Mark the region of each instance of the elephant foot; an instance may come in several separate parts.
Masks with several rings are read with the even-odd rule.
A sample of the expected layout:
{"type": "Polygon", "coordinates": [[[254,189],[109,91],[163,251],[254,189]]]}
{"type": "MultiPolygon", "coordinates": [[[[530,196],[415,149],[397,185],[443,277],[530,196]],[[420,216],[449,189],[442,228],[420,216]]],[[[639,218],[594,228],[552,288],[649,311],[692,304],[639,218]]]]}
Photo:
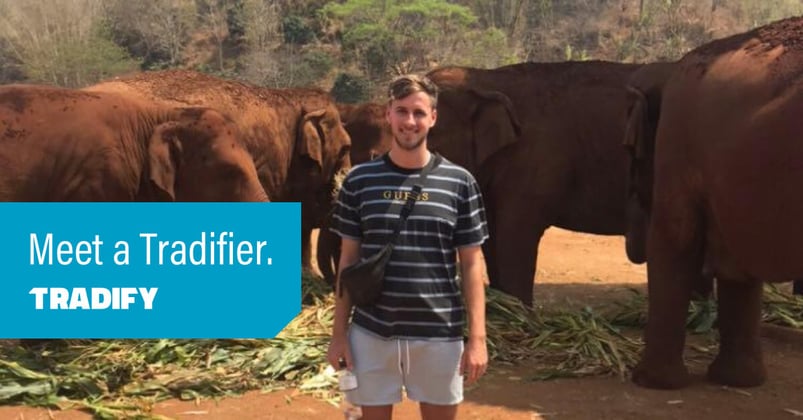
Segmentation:
{"type": "Polygon", "coordinates": [[[760,356],[758,358],[749,356],[735,357],[728,357],[721,354],[712,362],[708,369],[707,376],[710,381],[723,385],[735,387],[753,387],[761,385],[765,382],[767,374],[762,360],[760,356]]]}
{"type": "Polygon", "coordinates": [[[302,266],[302,275],[307,275],[313,277],[322,277],[322,276],[316,269],[311,266],[302,266]]]}
{"type": "Polygon", "coordinates": [[[683,388],[689,385],[691,380],[688,370],[682,362],[672,363],[647,363],[642,360],[634,369],[632,373],[632,381],[642,387],[654,389],[678,389],[683,388]]]}

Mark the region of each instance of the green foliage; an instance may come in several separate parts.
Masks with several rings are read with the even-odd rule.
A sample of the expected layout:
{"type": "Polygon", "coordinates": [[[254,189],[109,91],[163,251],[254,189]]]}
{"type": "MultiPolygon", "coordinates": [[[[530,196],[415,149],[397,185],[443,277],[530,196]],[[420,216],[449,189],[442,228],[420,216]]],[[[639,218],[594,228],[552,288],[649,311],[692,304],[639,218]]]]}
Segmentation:
{"type": "Polygon", "coordinates": [[[334,65],[332,57],[325,52],[312,50],[304,54],[302,59],[304,64],[307,68],[308,77],[314,81],[322,78],[330,72],[334,65]]]}
{"type": "Polygon", "coordinates": [[[301,45],[306,44],[314,40],[315,36],[314,32],[307,24],[303,17],[296,15],[291,15],[285,17],[282,21],[282,30],[284,41],[288,44],[301,45]]]}
{"type": "Polygon", "coordinates": [[[242,0],[234,0],[226,12],[226,23],[230,38],[234,40],[239,40],[245,37],[246,28],[242,17],[245,12],[245,2],[242,0]]]}
{"type": "Polygon", "coordinates": [[[14,55],[9,44],[0,38],[0,84],[16,82],[25,80],[25,76],[22,69],[21,64],[14,55]]]}
{"type": "Polygon", "coordinates": [[[219,76],[244,79],[271,86],[327,85],[333,74],[346,73],[365,78],[369,86],[380,86],[397,73],[426,71],[437,65],[462,65],[487,68],[523,61],[602,60],[640,62],[676,59],[698,45],[786,17],[803,15],[803,3],[799,0],[708,0],[695,2],[678,0],[529,0],[137,0],[0,0],[0,83],[21,79],[76,87],[113,74],[136,69],[158,69],[178,67],[196,68],[216,57],[216,69],[200,67],[219,76]]]}
{"type": "MultiPolygon", "coordinates": [[[[390,8],[387,15],[391,21],[401,20],[396,25],[408,32],[421,31],[426,31],[441,28],[445,25],[454,25],[458,27],[467,27],[477,21],[477,17],[466,7],[448,3],[442,0],[418,0],[413,2],[400,2],[395,8],[390,8]],[[430,19],[434,19],[439,22],[426,22],[430,19]]],[[[439,33],[432,33],[428,35],[439,35],[439,33]]],[[[425,36],[428,34],[420,34],[425,36]]]]}
{"type": "Polygon", "coordinates": [[[216,65],[212,65],[205,63],[194,67],[194,71],[195,70],[202,73],[208,74],[215,77],[226,79],[238,79],[238,74],[234,69],[225,67],[221,69],[216,65]]]}
{"type": "Polygon", "coordinates": [[[330,32],[339,34],[344,52],[349,60],[362,66],[362,70],[372,78],[381,78],[389,73],[427,68],[430,62],[438,58],[433,57],[432,50],[442,39],[459,34],[463,36],[472,34],[479,29],[475,27],[477,19],[469,8],[442,0],[348,0],[342,3],[332,2],[323,7],[320,12],[321,19],[330,32]]]}
{"type": "Polygon", "coordinates": [[[462,46],[460,55],[448,61],[460,65],[490,68],[511,64],[521,61],[516,55],[508,46],[508,41],[507,37],[500,29],[494,28],[490,28],[480,31],[473,31],[462,38],[461,41],[462,46]]]}
{"type": "Polygon", "coordinates": [[[136,70],[141,62],[130,57],[126,51],[111,40],[109,26],[105,23],[98,23],[93,30],[93,34],[85,45],[76,47],[72,57],[65,57],[66,66],[63,70],[64,72],[73,71],[75,75],[74,85],[79,86],[96,82],[114,75],[136,70]]]}
{"type": "Polygon", "coordinates": [[[127,53],[111,41],[99,35],[94,35],[83,43],[74,43],[67,39],[59,39],[52,44],[53,48],[60,52],[55,56],[45,56],[33,52],[25,57],[23,67],[24,71],[30,80],[41,82],[52,83],[68,87],[80,87],[123,72],[138,68],[138,63],[128,57],[127,53]]]}
{"type": "Polygon", "coordinates": [[[334,67],[334,59],[325,51],[311,49],[301,53],[295,49],[289,48],[272,51],[258,52],[249,55],[239,78],[243,79],[255,84],[272,88],[305,87],[318,86],[321,80],[326,79],[334,67]]]}
{"type": "MultiPolygon", "coordinates": [[[[131,56],[141,60],[143,69],[161,69],[178,66],[187,58],[184,54],[192,34],[200,27],[207,26],[199,14],[199,7],[203,6],[208,10],[208,4],[197,3],[193,0],[141,0],[137,1],[121,0],[106,0],[103,7],[104,18],[110,24],[111,38],[128,51],[131,56]]],[[[81,1],[79,0],[60,0],[64,1],[81,1]]]]}
{"type": "Polygon", "coordinates": [[[333,18],[342,20],[348,25],[364,23],[379,18],[385,15],[388,3],[395,0],[378,1],[374,0],[349,0],[343,3],[332,2],[325,5],[320,12],[322,16],[329,16],[333,18]]]}
{"type": "Polygon", "coordinates": [[[359,103],[369,100],[370,95],[369,88],[369,81],[361,76],[348,73],[339,73],[335,80],[331,93],[337,102],[342,103],[359,103]]]}
{"type": "Polygon", "coordinates": [[[584,49],[580,51],[574,50],[571,44],[566,44],[564,57],[566,61],[587,61],[591,59],[591,58],[588,54],[587,50],[584,49]]]}
{"type": "Polygon", "coordinates": [[[750,28],[754,28],[786,17],[803,15],[803,3],[799,0],[764,0],[760,1],[742,0],[738,0],[738,7],[744,16],[746,25],[750,28]]]}

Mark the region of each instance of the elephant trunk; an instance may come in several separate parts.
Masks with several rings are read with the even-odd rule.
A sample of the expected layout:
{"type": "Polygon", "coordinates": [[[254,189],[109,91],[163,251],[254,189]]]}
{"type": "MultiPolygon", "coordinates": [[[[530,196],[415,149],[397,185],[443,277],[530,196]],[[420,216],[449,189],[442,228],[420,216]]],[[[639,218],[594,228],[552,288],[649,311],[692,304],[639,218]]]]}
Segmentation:
{"type": "Polygon", "coordinates": [[[344,181],[351,167],[343,167],[335,173],[332,179],[330,190],[330,195],[332,203],[336,202],[344,181]]]}
{"type": "Polygon", "coordinates": [[[631,196],[628,200],[626,209],[627,219],[626,242],[626,252],[629,260],[635,264],[641,264],[647,262],[646,248],[647,250],[647,240],[649,224],[649,216],[646,210],[643,209],[635,196],[631,196]]]}
{"type": "Polygon", "coordinates": [[[260,185],[257,189],[256,187],[255,190],[252,196],[254,198],[253,199],[249,201],[259,202],[268,202],[270,201],[268,196],[264,189],[260,185]]]}
{"type": "Polygon", "coordinates": [[[317,261],[319,269],[324,279],[329,285],[334,287],[336,276],[338,271],[340,252],[340,236],[328,230],[328,226],[323,226],[319,232],[317,248],[317,261]]]}

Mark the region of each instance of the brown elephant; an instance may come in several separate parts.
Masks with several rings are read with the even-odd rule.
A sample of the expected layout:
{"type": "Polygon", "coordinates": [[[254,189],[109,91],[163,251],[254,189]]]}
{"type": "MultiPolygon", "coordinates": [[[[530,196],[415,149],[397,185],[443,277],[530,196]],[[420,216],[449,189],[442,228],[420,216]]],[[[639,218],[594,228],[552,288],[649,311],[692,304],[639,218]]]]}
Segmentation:
{"type": "Polygon", "coordinates": [[[676,66],[674,62],[647,64],[632,74],[628,81],[628,113],[625,132],[624,145],[630,156],[626,210],[627,214],[626,249],[629,260],[639,264],[646,262],[647,230],[652,189],[652,163],[654,142],[649,142],[641,139],[654,139],[659,119],[663,87],[676,66]]]}
{"type": "Polygon", "coordinates": [[[55,87],[32,85],[5,85],[0,88],[0,201],[164,201],[267,201],[250,156],[239,141],[239,131],[231,121],[215,110],[195,107],[175,108],[101,92],[86,92],[55,87]]]}
{"type": "MultiPolygon", "coordinates": [[[[341,119],[351,140],[350,160],[353,165],[369,161],[391,149],[392,135],[390,127],[386,119],[386,105],[371,102],[356,104],[337,104],[341,119]]],[[[340,248],[340,237],[328,230],[328,218],[319,231],[316,256],[316,261],[325,281],[333,286],[338,267],[340,248]]]]}
{"type": "Polygon", "coordinates": [[[446,67],[433,70],[428,75],[441,89],[437,110],[437,121],[429,136],[429,146],[473,173],[482,188],[491,238],[483,246],[491,286],[516,297],[529,306],[533,301],[533,285],[539,241],[544,231],[550,226],[603,235],[624,235],[626,225],[626,182],[628,170],[628,156],[622,146],[627,110],[626,80],[642,65],[595,61],[554,63],[522,63],[489,70],[458,67],[446,67]]]}
{"type": "MultiPolygon", "coordinates": [[[[649,63],[634,73],[628,83],[629,107],[624,144],[630,155],[630,168],[628,182],[626,248],[628,258],[635,263],[643,263],[647,261],[646,251],[650,209],[652,196],[654,141],[660,115],[660,108],[663,88],[676,66],[675,62],[649,63]]],[[[692,298],[698,300],[706,300],[712,297],[714,286],[714,275],[709,265],[704,264],[702,273],[692,287],[692,298]]]]}
{"type": "Polygon", "coordinates": [[[313,228],[321,226],[335,199],[339,176],[350,168],[349,149],[351,140],[341,124],[336,104],[328,93],[314,89],[268,89],[185,70],[171,70],[143,73],[100,83],[85,90],[122,92],[173,105],[191,105],[212,107],[230,116],[239,128],[246,148],[253,158],[261,182],[271,201],[302,202],[302,263],[305,268],[310,269],[310,235],[313,228]]]}
{"type": "Polygon", "coordinates": [[[392,133],[386,118],[387,105],[373,102],[366,102],[358,104],[336,104],[345,128],[351,139],[352,143],[350,154],[352,165],[369,161],[391,149],[392,133]]]}
{"type": "MultiPolygon", "coordinates": [[[[660,111],[663,88],[676,63],[649,63],[634,73],[628,84],[630,105],[624,143],[631,156],[631,164],[627,205],[628,223],[626,235],[626,248],[629,259],[636,263],[646,262],[646,241],[649,224],[649,217],[653,188],[653,168],[654,146],[660,111]]],[[[707,298],[713,291],[713,273],[708,264],[704,264],[703,272],[700,281],[693,286],[693,293],[698,298],[707,298]]],[[[803,279],[793,281],[793,294],[803,295],[803,279]]]]}
{"type": "MultiPolygon", "coordinates": [[[[803,276],[802,246],[799,238],[803,237],[803,200],[800,196],[803,154],[799,139],[803,126],[799,116],[803,111],[803,18],[791,18],[704,45],[683,56],[662,88],[658,124],[653,138],[648,133],[630,141],[637,158],[643,158],[638,167],[640,180],[651,178],[652,191],[640,193],[649,213],[647,252],[649,304],[644,353],[632,376],[637,385],[654,388],[681,388],[691,381],[683,361],[686,316],[692,288],[705,264],[717,280],[719,353],[708,369],[708,378],[716,383],[741,387],[762,385],[766,378],[759,338],[763,282],[780,282],[803,276]]],[[[642,112],[647,127],[649,112],[642,112]]]]}

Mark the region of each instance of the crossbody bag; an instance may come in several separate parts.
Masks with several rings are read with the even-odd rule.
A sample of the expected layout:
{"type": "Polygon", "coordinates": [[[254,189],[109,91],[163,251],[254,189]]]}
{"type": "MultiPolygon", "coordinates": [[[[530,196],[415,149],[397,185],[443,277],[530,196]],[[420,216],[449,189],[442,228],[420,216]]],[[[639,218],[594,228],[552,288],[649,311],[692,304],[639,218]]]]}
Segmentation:
{"type": "Polygon", "coordinates": [[[420,195],[429,172],[435,167],[440,157],[432,152],[432,157],[419,174],[419,179],[401,210],[399,219],[388,243],[383,246],[380,251],[365,259],[343,269],[340,274],[340,296],[345,289],[355,306],[363,306],[370,305],[376,302],[381,294],[386,267],[394,248],[394,244],[400,233],[401,229],[420,195]]]}

